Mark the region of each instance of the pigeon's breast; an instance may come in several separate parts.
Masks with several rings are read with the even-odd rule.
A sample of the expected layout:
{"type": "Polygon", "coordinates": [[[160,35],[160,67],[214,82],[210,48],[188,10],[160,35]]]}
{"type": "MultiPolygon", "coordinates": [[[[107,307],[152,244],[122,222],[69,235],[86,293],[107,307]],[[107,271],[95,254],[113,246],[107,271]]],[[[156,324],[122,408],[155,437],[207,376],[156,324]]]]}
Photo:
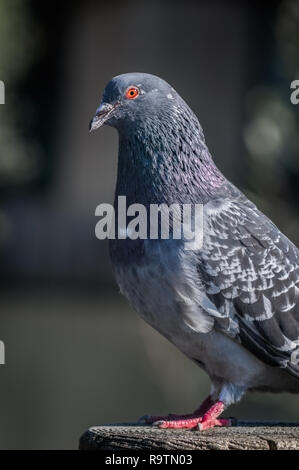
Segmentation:
{"type": "MultiPolygon", "coordinates": [[[[184,243],[180,240],[171,240],[144,240],[141,247],[136,245],[138,256],[127,257],[123,255],[117,256],[117,250],[113,250],[112,262],[115,276],[121,291],[128,299],[134,308],[145,321],[169,339],[177,344],[175,336],[180,335],[191,330],[203,333],[210,331],[213,326],[213,318],[201,308],[201,298],[204,294],[204,290],[197,272],[195,253],[184,251],[184,243]]],[[[132,248],[132,240],[129,247],[132,248]]]]}

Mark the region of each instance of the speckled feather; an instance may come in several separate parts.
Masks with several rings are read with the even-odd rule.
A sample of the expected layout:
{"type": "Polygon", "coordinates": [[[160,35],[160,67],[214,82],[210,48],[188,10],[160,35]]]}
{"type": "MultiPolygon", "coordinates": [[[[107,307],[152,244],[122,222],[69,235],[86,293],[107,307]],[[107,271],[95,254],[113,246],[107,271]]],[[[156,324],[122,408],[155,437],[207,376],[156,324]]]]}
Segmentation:
{"type": "Polygon", "coordinates": [[[241,194],[236,199],[221,202],[225,207],[217,213],[210,211],[207,204],[208,217],[206,219],[204,245],[199,255],[198,269],[204,281],[208,296],[221,314],[216,320],[216,327],[239,339],[241,343],[269,365],[283,367],[299,378],[299,366],[291,363],[291,353],[299,348],[299,303],[298,299],[299,275],[299,262],[298,249],[279,231],[277,227],[241,194]],[[237,331],[232,332],[231,322],[238,325],[237,331]]]}

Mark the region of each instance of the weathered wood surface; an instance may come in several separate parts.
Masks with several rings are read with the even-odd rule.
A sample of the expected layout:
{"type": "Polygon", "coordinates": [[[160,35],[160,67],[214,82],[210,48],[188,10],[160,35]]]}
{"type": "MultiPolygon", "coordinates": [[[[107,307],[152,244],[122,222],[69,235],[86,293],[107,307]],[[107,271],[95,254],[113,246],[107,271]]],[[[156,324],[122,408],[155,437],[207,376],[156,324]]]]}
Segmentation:
{"type": "Polygon", "coordinates": [[[273,423],[239,422],[237,427],[223,428],[216,428],[202,432],[190,430],[165,430],[146,425],[128,423],[100,426],[93,426],[82,435],[79,446],[81,450],[145,450],[151,451],[158,450],[195,450],[299,450],[299,423],[273,423]]]}

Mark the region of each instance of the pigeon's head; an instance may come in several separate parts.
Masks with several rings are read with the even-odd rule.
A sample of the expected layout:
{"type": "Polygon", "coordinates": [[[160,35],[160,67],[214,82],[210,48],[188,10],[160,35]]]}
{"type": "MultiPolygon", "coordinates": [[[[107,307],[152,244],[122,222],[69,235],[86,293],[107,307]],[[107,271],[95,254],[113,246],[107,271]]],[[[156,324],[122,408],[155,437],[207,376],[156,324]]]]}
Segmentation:
{"type": "Polygon", "coordinates": [[[105,124],[121,129],[126,129],[133,128],[137,126],[141,123],[154,118],[166,119],[169,114],[170,109],[174,107],[176,101],[179,97],[173,88],[167,82],[156,76],[144,73],[127,73],[113,78],[107,85],[104,91],[101,102],[90,124],[91,131],[105,124]]]}

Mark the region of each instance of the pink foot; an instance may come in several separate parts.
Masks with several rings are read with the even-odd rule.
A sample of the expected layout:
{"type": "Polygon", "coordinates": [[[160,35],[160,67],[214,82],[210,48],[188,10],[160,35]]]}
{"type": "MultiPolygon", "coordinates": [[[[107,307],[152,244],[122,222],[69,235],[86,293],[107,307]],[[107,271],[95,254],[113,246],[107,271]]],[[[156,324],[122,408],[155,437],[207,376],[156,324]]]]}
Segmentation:
{"type": "Polygon", "coordinates": [[[141,417],[139,421],[144,421],[148,424],[152,424],[161,421],[167,421],[188,420],[194,418],[198,418],[203,416],[203,414],[207,412],[213,404],[213,402],[210,396],[208,396],[199,407],[193,413],[185,414],[170,414],[163,416],[158,416],[148,415],[141,417]]]}
{"type": "Polygon", "coordinates": [[[172,420],[160,420],[153,423],[153,425],[163,429],[191,429],[196,428],[200,430],[205,430],[211,428],[215,426],[231,426],[235,424],[235,420],[232,418],[222,419],[218,419],[219,415],[224,411],[225,407],[224,402],[218,401],[209,408],[203,415],[199,416],[199,415],[185,418],[181,419],[172,420]]]}

